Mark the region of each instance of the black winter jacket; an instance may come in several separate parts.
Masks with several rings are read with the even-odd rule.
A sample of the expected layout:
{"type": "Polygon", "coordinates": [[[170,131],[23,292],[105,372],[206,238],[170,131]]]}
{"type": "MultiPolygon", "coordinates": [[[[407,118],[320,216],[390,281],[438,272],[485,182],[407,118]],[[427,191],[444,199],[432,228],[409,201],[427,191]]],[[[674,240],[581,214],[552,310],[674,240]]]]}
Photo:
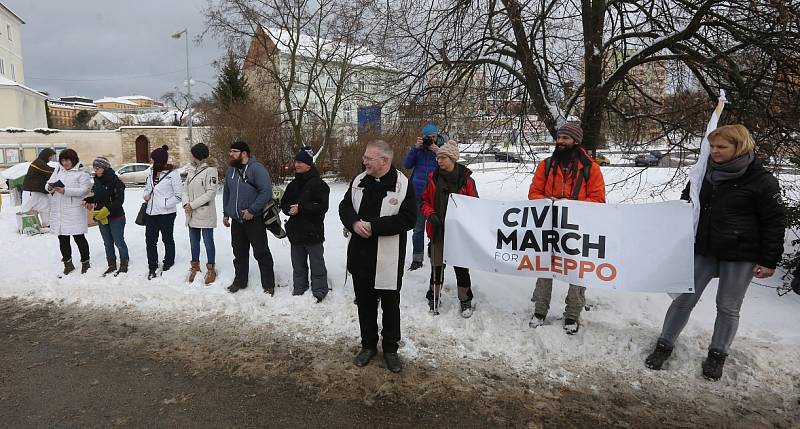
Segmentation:
{"type": "Polygon", "coordinates": [[[86,202],[95,204],[97,210],[107,207],[110,213],[108,217],[110,219],[124,218],[125,214],[123,207],[125,189],[125,185],[115,173],[107,171],[102,177],[95,177],[94,182],[93,191],[95,195],[85,199],[86,202]],[[105,192],[98,192],[101,187],[105,192]],[[103,193],[105,197],[100,197],[103,193]]]}
{"type": "MultiPolygon", "coordinates": [[[[701,205],[699,222],[695,239],[695,253],[730,261],[751,261],[768,268],[775,268],[783,255],[785,226],[785,215],[778,181],[756,160],[748,168],[742,177],[724,182],[715,187],[708,180],[704,180],[699,196],[701,205]]],[[[689,183],[680,198],[689,200],[689,183]]]]}
{"type": "Polygon", "coordinates": [[[399,235],[399,267],[397,279],[399,289],[401,285],[407,238],[407,231],[412,230],[416,222],[417,211],[414,187],[409,183],[405,198],[401,203],[399,214],[392,216],[380,216],[381,201],[387,196],[387,190],[394,190],[397,183],[397,175],[402,173],[392,167],[389,172],[378,181],[367,175],[358,185],[352,181],[339,206],[339,214],[344,227],[350,231],[351,235],[347,251],[347,269],[352,273],[359,273],[363,275],[374,275],[376,270],[378,236],[388,236],[399,235]],[[352,225],[358,220],[371,222],[372,236],[367,239],[361,237],[352,230],[352,225]],[[353,207],[351,190],[353,186],[364,188],[362,201],[358,213],[353,207]]]}
{"type": "Polygon", "coordinates": [[[291,243],[300,244],[316,244],[324,242],[324,218],[329,206],[329,186],[320,178],[317,170],[313,167],[309,172],[302,174],[296,174],[295,178],[287,185],[281,201],[281,209],[287,216],[291,205],[298,204],[298,214],[289,217],[285,225],[288,239],[291,243]]]}
{"type": "Polygon", "coordinates": [[[41,158],[36,158],[30,165],[27,171],[22,187],[23,191],[37,192],[46,194],[45,185],[47,181],[51,176],[55,168],[49,166],[46,160],[42,160],[41,158]]]}

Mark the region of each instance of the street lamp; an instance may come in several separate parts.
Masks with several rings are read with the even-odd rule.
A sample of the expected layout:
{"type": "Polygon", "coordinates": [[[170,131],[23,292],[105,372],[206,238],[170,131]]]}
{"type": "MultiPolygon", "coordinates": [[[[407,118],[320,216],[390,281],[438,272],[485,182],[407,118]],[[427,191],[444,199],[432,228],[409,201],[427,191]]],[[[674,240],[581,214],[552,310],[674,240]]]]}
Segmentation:
{"type": "Polygon", "coordinates": [[[191,104],[192,100],[191,93],[191,85],[192,81],[190,76],[189,59],[189,42],[188,29],[184,29],[171,35],[172,38],[179,39],[183,36],[185,36],[186,44],[186,63],[187,77],[186,81],[187,85],[187,96],[189,101],[188,110],[188,131],[189,143],[190,149],[193,145],[192,132],[192,124],[193,120],[192,115],[192,108],[191,104]]]}

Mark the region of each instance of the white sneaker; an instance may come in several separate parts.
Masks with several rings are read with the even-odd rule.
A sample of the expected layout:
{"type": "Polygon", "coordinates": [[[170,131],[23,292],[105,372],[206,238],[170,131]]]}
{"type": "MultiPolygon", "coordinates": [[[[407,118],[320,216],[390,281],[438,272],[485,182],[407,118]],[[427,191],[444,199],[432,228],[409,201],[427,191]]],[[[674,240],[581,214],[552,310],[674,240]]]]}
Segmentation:
{"type": "Polygon", "coordinates": [[[531,318],[529,322],[529,327],[534,328],[536,328],[545,324],[545,317],[537,317],[540,315],[534,314],[531,318]]]}

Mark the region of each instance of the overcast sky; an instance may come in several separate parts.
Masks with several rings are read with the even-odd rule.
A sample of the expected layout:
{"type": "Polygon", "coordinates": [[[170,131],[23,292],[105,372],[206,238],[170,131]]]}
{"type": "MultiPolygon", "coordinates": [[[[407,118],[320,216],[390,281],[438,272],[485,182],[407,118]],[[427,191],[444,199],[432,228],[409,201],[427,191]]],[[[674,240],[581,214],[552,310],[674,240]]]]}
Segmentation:
{"type": "MultiPolygon", "coordinates": [[[[22,29],[22,42],[26,85],[39,90],[47,91],[53,96],[79,95],[95,99],[107,96],[144,95],[157,99],[163,94],[178,85],[185,91],[186,69],[185,41],[171,38],[172,33],[187,27],[192,38],[189,49],[191,74],[194,80],[215,84],[217,72],[211,63],[219,59],[225,52],[214,39],[208,38],[198,45],[195,40],[205,27],[202,11],[207,5],[208,0],[186,0],[174,1],[152,0],[0,0],[26,22],[22,29]]],[[[193,92],[207,93],[211,89],[199,81],[192,88],[193,92]]]]}

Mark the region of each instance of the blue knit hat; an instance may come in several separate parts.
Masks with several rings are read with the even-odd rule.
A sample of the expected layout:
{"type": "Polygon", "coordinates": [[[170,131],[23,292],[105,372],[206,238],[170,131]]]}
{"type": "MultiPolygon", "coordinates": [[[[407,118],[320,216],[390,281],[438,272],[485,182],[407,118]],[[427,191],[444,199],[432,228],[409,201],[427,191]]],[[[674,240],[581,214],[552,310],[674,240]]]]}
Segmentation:
{"type": "Polygon", "coordinates": [[[314,161],[312,148],[308,146],[304,146],[304,147],[300,149],[294,159],[295,161],[299,161],[306,164],[310,166],[314,166],[314,161]]]}
{"type": "Polygon", "coordinates": [[[438,134],[438,128],[435,124],[431,123],[428,123],[422,127],[421,132],[423,136],[433,135],[438,134]]]}

